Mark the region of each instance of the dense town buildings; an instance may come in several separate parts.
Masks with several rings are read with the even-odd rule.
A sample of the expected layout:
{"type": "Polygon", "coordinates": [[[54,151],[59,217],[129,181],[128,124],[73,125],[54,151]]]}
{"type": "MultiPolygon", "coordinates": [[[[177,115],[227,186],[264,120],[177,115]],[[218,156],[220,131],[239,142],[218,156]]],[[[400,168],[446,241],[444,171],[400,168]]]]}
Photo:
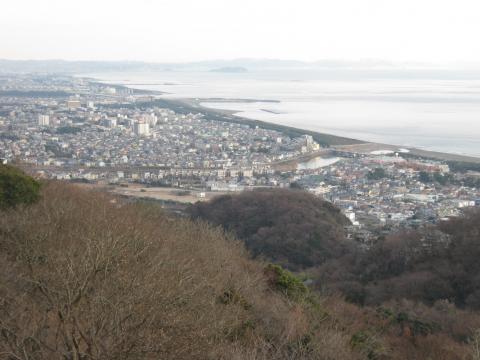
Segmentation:
{"type": "Polygon", "coordinates": [[[352,222],[351,235],[367,241],[372,234],[393,227],[412,227],[458,215],[467,208],[480,205],[480,193],[477,187],[465,186],[465,176],[476,177],[475,173],[451,173],[447,163],[407,157],[408,153],[376,152],[365,154],[328,149],[329,159],[319,163],[315,158],[322,150],[309,134],[292,139],[278,131],[249,126],[239,122],[211,120],[201,109],[195,113],[179,113],[155,103],[155,94],[136,93],[129,89],[96,83],[85,79],[57,76],[18,76],[0,76],[0,159],[4,162],[15,162],[31,168],[41,177],[122,185],[134,182],[152,186],[172,187],[198,191],[200,195],[210,191],[239,191],[262,187],[282,187],[299,186],[336,204],[352,222]],[[287,169],[278,165],[289,161],[301,163],[287,169]],[[306,161],[309,155],[314,160],[306,161]]]}

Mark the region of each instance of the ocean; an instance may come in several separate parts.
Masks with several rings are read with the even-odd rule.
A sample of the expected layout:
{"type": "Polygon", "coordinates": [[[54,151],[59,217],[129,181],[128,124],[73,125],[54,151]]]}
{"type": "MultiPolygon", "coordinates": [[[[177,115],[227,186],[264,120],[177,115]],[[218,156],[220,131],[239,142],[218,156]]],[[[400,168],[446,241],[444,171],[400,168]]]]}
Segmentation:
{"type": "Polygon", "coordinates": [[[202,100],[201,104],[207,107],[232,110],[239,116],[369,141],[450,153],[480,156],[480,77],[478,73],[420,70],[414,71],[368,70],[322,70],[289,69],[285,70],[259,70],[242,73],[224,73],[204,71],[176,71],[88,74],[88,76],[110,83],[120,84],[134,88],[162,91],[167,98],[193,98],[202,100]]]}

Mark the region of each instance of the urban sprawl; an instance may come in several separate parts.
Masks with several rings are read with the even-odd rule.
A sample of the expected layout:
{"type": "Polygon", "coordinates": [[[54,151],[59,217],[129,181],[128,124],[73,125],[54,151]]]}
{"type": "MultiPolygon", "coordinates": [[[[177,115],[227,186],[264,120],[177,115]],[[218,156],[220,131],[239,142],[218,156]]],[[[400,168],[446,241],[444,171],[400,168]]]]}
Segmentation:
{"type": "Polygon", "coordinates": [[[158,94],[99,83],[88,79],[65,76],[15,75],[1,75],[0,80],[0,158],[3,163],[13,163],[25,168],[39,177],[66,180],[106,186],[121,194],[135,194],[126,190],[130,187],[140,188],[136,195],[147,197],[157,188],[168,189],[180,199],[186,194],[197,202],[220,193],[246,191],[262,187],[296,187],[305,189],[337,205],[351,221],[348,234],[367,244],[375,236],[393,228],[416,228],[457,216],[467,209],[480,205],[480,173],[473,171],[453,172],[446,163],[410,156],[408,149],[361,152],[334,146],[321,146],[309,135],[290,138],[279,131],[243,124],[240,118],[226,115],[227,122],[209,119],[209,112],[198,106],[198,112],[181,112],[157,105],[158,94]]]}

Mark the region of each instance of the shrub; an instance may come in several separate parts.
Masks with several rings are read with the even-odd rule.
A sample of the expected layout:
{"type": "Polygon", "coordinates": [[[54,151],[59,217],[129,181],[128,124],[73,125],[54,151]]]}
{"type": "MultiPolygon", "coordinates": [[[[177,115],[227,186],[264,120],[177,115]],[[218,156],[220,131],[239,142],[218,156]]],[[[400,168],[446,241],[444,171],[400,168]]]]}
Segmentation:
{"type": "Polygon", "coordinates": [[[35,180],[16,168],[8,165],[0,165],[0,208],[10,208],[22,204],[32,204],[39,199],[40,184],[35,180]]]}
{"type": "Polygon", "coordinates": [[[351,346],[355,349],[357,349],[367,356],[367,358],[374,360],[379,358],[386,353],[384,346],[380,343],[377,337],[368,331],[359,331],[352,335],[351,340],[351,346]]]}
{"type": "Polygon", "coordinates": [[[277,290],[294,299],[302,299],[307,295],[308,291],[307,287],[303,283],[303,282],[290,272],[277,265],[272,264],[268,264],[264,271],[271,287],[277,290]]]}

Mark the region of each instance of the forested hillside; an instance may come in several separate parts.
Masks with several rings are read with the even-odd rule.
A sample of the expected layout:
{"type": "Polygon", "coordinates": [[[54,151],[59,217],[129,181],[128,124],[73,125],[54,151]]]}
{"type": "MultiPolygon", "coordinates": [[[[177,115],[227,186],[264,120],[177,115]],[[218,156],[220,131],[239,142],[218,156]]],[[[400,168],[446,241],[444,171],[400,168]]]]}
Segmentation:
{"type": "Polygon", "coordinates": [[[460,218],[441,223],[438,227],[431,227],[422,231],[416,231],[396,233],[380,239],[368,252],[353,252],[341,258],[328,262],[318,269],[318,286],[324,286],[326,282],[332,287],[339,289],[352,301],[362,304],[376,305],[391,299],[407,298],[431,305],[438,301],[446,300],[459,307],[480,310],[480,212],[473,211],[460,218]]]}
{"type": "Polygon", "coordinates": [[[264,189],[255,191],[244,192],[239,195],[226,195],[218,197],[209,202],[198,202],[187,211],[195,219],[199,218],[207,221],[215,225],[220,225],[244,241],[246,246],[254,256],[262,256],[274,262],[292,269],[300,269],[318,265],[331,258],[337,258],[346,253],[353,244],[346,240],[344,226],[350,224],[349,220],[342,215],[339,210],[329,203],[302,191],[264,189]]]}
{"type": "MultiPolygon", "coordinates": [[[[367,312],[373,308],[387,320],[400,326],[402,336],[421,335],[431,339],[434,334],[443,333],[449,341],[458,341],[468,343],[480,327],[480,261],[480,212],[471,212],[462,217],[414,231],[394,232],[385,237],[380,237],[369,249],[347,241],[342,230],[348,222],[335,207],[307,193],[296,190],[261,190],[232,195],[221,196],[207,203],[197,203],[188,210],[193,218],[200,218],[234,233],[256,257],[263,257],[294,270],[303,271],[300,275],[309,279],[319,295],[327,296],[341,295],[347,301],[358,305],[367,312]]],[[[387,330],[378,328],[373,333],[385,335],[387,330]]]]}
{"type": "MultiPolygon", "coordinates": [[[[344,301],[343,295],[310,289],[301,279],[277,265],[251,259],[240,240],[204,222],[172,217],[153,204],[127,202],[100,192],[91,192],[62,182],[46,182],[24,189],[34,180],[10,171],[6,176],[16,178],[22,192],[20,200],[4,206],[0,212],[0,359],[243,359],[478,359],[480,344],[480,317],[473,310],[460,308],[447,301],[436,301],[433,307],[412,300],[392,299],[379,305],[357,305],[344,301]]],[[[315,216],[331,216],[342,224],[343,219],[336,211],[319,202],[320,209],[315,216]]],[[[305,194],[296,192],[292,194],[281,193],[296,207],[305,201],[305,194]]],[[[342,247],[337,260],[350,253],[342,247]]],[[[324,236],[321,244],[330,244],[334,241],[324,236]]],[[[340,236],[335,241],[344,242],[344,237],[340,236]]],[[[333,229],[326,234],[338,234],[333,229]]],[[[327,266],[324,257],[318,257],[327,266]]]]}

